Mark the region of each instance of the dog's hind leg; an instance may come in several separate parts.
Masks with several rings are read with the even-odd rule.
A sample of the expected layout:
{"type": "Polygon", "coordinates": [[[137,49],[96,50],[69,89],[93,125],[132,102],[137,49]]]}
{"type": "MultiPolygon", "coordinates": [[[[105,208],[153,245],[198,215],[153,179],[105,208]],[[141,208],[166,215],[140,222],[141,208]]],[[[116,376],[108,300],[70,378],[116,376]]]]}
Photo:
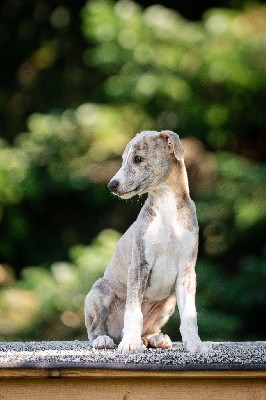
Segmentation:
{"type": "Polygon", "coordinates": [[[86,297],[85,302],[85,324],[87,329],[89,342],[95,348],[110,348],[114,347],[114,342],[112,338],[108,334],[106,323],[112,303],[115,299],[115,295],[111,286],[108,280],[103,278],[96,281],[91,290],[86,297]]]}
{"type": "Polygon", "coordinates": [[[169,318],[173,313],[175,309],[176,303],[176,296],[173,294],[166,299],[156,302],[152,302],[148,301],[143,303],[142,308],[144,319],[143,331],[142,336],[142,340],[147,347],[160,348],[171,348],[172,344],[171,340],[168,335],[161,333],[161,328],[165,325],[169,318]]]}

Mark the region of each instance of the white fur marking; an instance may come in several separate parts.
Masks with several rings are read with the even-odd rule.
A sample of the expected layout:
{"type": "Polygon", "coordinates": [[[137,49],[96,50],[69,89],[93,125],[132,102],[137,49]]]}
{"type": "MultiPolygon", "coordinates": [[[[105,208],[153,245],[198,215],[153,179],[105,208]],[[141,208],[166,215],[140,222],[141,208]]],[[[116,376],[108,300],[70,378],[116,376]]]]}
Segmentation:
{"type": "Polygon", "coordinates": [[[124,319],[124,323],[123,336],[126,337],[133,337],[137,336],[141,337],[142,330],[143,324],[143,317],[142,312],[138,310],[133,310],[135,311],[126,311],[125,314],[124,319]]]}
{"type": "Polygon", "coordinates": [[[125,313],[124,321],[123,338],[121,342],[118,347],[118,350],[123,353],[129,352],[131,351],[135,352],[139,352],[144,351],[145,347],[142,342],[141,337],[142,330],[143,324],[143,316],[140,310],[128,311],[128,309],[125,313]]]}
{"type": "Polygon", "coordinates": [[[146,258],[149,264],[152,265],[152,270],[150,286],[146,291],[145,298],[156,300],[161,300],[169,296],[175,289],[175,283],[178,275],[187,265],[191,256],[191,250],[195,244],[195,234],[185,229],[180,223],[180,218],[174,194],[171,190],[163,191],[160,195],[156,195],[155,199],[156,216],[148,227],[144,237],[146,253],[146,258]],[[179,257],[182,253],[182,258],[179,257]]]}

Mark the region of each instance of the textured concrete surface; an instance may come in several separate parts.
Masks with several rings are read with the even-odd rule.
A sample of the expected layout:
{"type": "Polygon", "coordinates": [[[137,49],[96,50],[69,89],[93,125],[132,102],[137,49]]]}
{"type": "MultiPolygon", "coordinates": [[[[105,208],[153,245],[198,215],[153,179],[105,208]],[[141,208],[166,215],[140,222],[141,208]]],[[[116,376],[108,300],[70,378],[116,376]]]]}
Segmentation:
{"type": "Polygon", "coordinates": [[[99,368],[153,370],[225,370],[231,369],[235,370],[266,369],[266,342],[222,342],[212,343],[213,347],[213,351],[208,353],[191,353],[184,351],[182,343],[176,342],[173,348],[168,350],[156,349],[149,349],[142,353],[119,354],[117,349],[107,350],[96,350],[89,347],[88,342],[84,341],[69,341],[61,342],[59,341],[55,342],[0,342],[0,368],[99,368]]]}

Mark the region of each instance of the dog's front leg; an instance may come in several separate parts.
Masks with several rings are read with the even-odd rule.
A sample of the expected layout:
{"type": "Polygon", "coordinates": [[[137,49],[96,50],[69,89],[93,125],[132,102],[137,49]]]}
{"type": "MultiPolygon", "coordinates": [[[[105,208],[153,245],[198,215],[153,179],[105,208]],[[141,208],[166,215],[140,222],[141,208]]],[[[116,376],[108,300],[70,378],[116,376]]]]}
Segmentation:
{"type": "Polygon", "coordinates": [[[211,345],[207,342],[202,342],[198,334],[197,315],[195,303],[196,283],[195,262],[191,262],[190,265],[182,269],[180,275],[177,280],[176,292],[181,324],[180,325],[180,330],[183,342],[185,347],[188,351],[195,352],[206,352],[211,351],[211,345]]]}
{"type": "Polygon", "coordinates": [[[131,352],[140,352],[146,349],[141,339],[141,337],[143,326],[143,315],[141,309],[142,300],[148,277],[149,272],[149,268],[144,256],[144,251],[141,251],[142,246],[133,242],[132,260],[129,268],[127,284],[127,296],[124,319],[123,337],[121,342],[118,347],[119,351],[124,353],[131,352]]]}

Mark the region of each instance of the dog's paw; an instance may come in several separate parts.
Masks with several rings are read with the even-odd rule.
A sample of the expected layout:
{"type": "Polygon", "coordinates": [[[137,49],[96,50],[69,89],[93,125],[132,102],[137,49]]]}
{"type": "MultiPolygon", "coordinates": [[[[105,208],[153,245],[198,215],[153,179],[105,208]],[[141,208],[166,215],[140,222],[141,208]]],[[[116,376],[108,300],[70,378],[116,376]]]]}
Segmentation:
{"type": "Polygon", "coordinates": [[[114,347],[114,343],[113,339],[106,335],[101,335],[103,336],[99,336],[95,339],[93,341],[92,347],[98,349],[103,349],[105,348],[110,349],[114,347]]]}
{"type": "Polygon", "coordinates": [[[203,342],[199,339],[197,339],[197,340],[185,342],[184,345],[185,349],[190,352],[207,353],[212,351],[212,346],[210,342],[203,342]]]}
{"type": "Polygon", "coordinates": [[[154,348],[160,348],[167,349],[172,347],[172,343],[170,338],[168,335],[161,333],[159,334],[153,335],[149,340],[149,345],[154,348]]]}
{"type": "Polygon", "coordinates": [[[141,339],[136,338],[132,338],[126,339],[128,338],[123,338],[118,347],[118,351],[122,353],[135,352],[143,352],[146,348],[141,339]]]}

